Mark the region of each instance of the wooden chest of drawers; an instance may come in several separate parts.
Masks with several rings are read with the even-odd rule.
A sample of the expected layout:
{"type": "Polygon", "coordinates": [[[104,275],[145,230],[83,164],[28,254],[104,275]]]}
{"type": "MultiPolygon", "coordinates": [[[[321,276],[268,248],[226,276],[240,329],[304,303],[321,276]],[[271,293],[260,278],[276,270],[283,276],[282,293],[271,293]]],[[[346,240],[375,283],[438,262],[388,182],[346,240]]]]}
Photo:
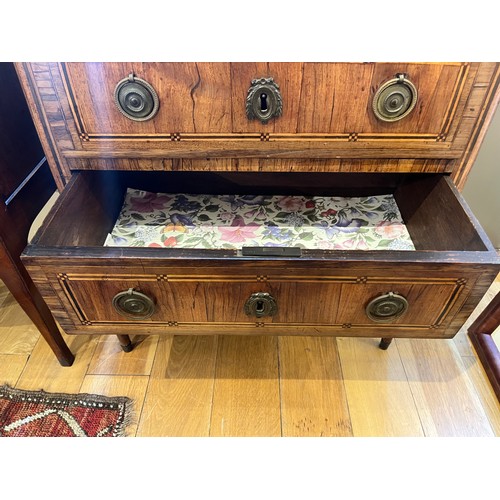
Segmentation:
{"type": "Polygon", "coordinates": [[[498,255],[458,191],[464,184],[498,100],[499,65],[492,63],[198,63],[23,63],[16,66],[61,196],[22,259],[61,326],[68,333],[129,335],[143,333],[277,335],[314,335],[451,338],[457,332],[500,270],[498,255]],[[416,250],[287,249],[278,246],[249,249],[113,247],[102,246],[120,213],[126,189],[131,187],[144,191],[222,195],[256,195],[362,197],[392,194],[416,250]]]}

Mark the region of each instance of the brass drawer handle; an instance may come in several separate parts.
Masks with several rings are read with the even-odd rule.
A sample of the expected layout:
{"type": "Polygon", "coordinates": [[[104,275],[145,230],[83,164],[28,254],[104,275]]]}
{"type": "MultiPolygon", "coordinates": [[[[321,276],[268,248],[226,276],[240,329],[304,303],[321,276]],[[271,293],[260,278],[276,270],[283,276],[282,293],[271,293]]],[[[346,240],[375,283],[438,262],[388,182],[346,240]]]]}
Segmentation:
{"type": "Polygon", "coordinates": [[[273,78],[261,78],[252,80],[251,87],[249,88],[246,100],[246,113],[249,120],[258,119],[265,125],[271,118],[281,116],[283,107],[282,97],[278,85],[274,82],[273,78]]]}
{"type": "Polygon", "coordinates": [[[366,307],[366,313],[369,319],[375,322],[383,323],[390,322],[398,318],[405,313],[409,306],[407,299],[401,295],[393,292],[389,292],[371,300],[366,307]]]}
{"type": "Polygon", "coordinates": [[[245,314],[259,318],[266,316],[273,316],[277,311],[277,303],[275,299],[269,293],[261,292],[253,293],[247,300],[244,306],[245,314]]]}
{"type": "Polygon", "coordinates": [[[374,113],[378,119],[388,122],[392,122],[400,120],[407,116],[415,107],[418,97],[418,93],[416,87],[407,77],[407,75],[400,73],[394,78],[384,83],[378,90],[373,98],[372,107],[374,113]]]}
{"type": "Polygon", "coordinates": [[[154,117],[159,109],[159,98],[154,88],[149,83],[142,79],[136,77],[131,73],[128,77],[122,80],[116,85],[114,93],[114,100],[116,105],[121,113],[128,118],[134,121],[145,121],[154,117]]]}
{"type": "Polygon", "coordinates": [[[146,319],[152,316],[155,311],[155,305],[152,299],[140,292],[138,292],[131,288],[126,291],[121,292],[115,295],[112,301],[112,304],[115,310],[121,315],[129,319],[138,320],[146,319]]]}

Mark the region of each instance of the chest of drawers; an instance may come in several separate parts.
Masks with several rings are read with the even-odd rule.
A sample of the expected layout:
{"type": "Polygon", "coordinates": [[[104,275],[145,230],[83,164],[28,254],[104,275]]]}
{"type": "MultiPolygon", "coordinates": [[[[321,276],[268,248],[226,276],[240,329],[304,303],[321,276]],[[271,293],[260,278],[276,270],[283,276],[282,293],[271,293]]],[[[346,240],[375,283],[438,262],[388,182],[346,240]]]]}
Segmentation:
{"type": "MultiPolygon", "coordinates": [[[[450,338],[458,331],[500,270],[498,255],[460,194],[498,100],[499,65],[495,63],[19,63],[16,67],[61,196],[22,259],[63,330],[70,334],[113,334],[120,335],[160,333],[189,334],[309,335],[450,338]],[[332,210],[337,226],[324,223],[325,233],[354,231],[350,243],[340,249],[332,240],[319,247],[277,244],[234,247],[235,237],[219,247],[182,245],[187,210],[164,214],[160,243],[132,239],[127,245],[103,246],[122,210],[128,188],[151,193],[202,195],[216,197],[239,196],[252,201],[263,195],[310,201],[310,197],[363,198],[392,195],[415,250],[403,250],[393,245],[374,250],[359,243],[354,214],[342,225],[339,210],[332,210]]],[[[387,236],[391,218],[375,227],[375,239],[387,236]]],[[[300,217],[314,221],[306,203],[300,217]]],[[[282,231],[275,219],[265,223],[282,231]]],[[[131,223],[141,223],[141,213],[131,223]]]]}

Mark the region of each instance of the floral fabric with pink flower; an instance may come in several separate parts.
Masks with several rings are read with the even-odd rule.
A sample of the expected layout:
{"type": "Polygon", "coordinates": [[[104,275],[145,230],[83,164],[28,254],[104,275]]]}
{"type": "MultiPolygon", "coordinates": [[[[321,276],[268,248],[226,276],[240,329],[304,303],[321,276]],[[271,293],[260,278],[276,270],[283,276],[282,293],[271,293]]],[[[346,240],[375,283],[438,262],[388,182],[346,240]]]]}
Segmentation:
{"type": "Polygon", "coordinates": [[[307,249],[350,250],[415,250],[392,194],[351,198],[318,196],[230,195],[176,194],[156,193],[128,189],[121,212],[112,231],[105,240],[105,246],[125,246],[221,249],[240,249],[245,246],[295,246],[307,249]]]}

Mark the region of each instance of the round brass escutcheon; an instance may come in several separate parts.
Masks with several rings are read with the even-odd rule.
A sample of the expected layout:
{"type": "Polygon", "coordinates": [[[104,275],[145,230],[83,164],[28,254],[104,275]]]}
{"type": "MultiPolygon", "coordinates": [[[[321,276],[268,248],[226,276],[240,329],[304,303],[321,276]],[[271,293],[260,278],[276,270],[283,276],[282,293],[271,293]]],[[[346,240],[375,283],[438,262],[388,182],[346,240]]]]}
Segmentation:
{"type": "Polygon", "coordinates": [[[400,120],[407,116],[415,107],[418,97],[418,93],[414,84],[403,74],[399,74],[394,78],[384,83],[378,90],[374,96],[372,106],[374,113],[378,119],[388,122],[392,122],[400,120]]]}
{"type": "Polygon", "coordinates": [[[157,93],[149,83],[142,79],[135,77],[132,73],[128,77],[122,80],[116,85],[114,93],[114,100],[116,105],[121,113],[128,118],[135,121],[145,121],[154,117],[159,109],[159,101],[157,93]]]}
{"type": "Polygon", "coordinates": [[[259,293],[254,293],[249,297],[245,303],[244,308],[246,314],[250,316],[254,316],[258,318],[266,316],[273,316],[277,311],[277,303],[275,299],[269,293],[263,292],[257,292],[259,293]]]}
{"type": "Polygon", "coordinates": [[[403,296],[393,292],[389,292],[378,297],[370,301],[366,307],[366,314],[372,321],[381,323],[390,322],[398,318],[405,313],[409,306],[408,301],[403,296]]]}
{"type": "Polygon", "coordinates": [[[152,316],[155,311],[155,305],[152,299],[146,295],[131,288],[129,290],[121,292],[115,295],[112,301],[112,304],[115,310],[121,315],[127,318],[135,320],[140,320],[147,319],[152,316]]]}

